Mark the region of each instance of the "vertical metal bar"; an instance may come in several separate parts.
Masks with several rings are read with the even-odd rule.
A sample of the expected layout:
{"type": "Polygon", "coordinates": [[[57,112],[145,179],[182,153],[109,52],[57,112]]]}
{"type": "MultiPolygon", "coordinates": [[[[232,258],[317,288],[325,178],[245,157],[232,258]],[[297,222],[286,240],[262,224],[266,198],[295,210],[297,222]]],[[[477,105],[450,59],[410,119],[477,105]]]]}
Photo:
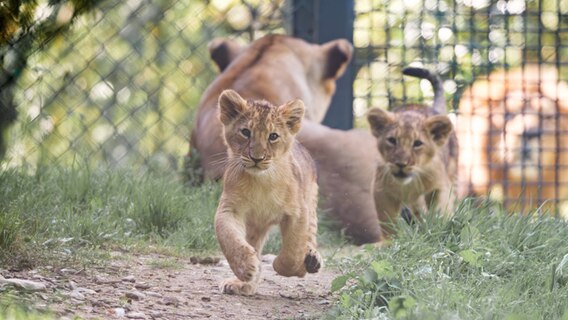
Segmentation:
{"type": "MultiPolygon", "coordinates": [[[[308,41],[316,43],[321,43],[340,38],[344,38],[351,42],[353,41],[354,8],[354,0],[336,0],[332,1],[316,0],[293,0],[294,7],[293,20],[293,35],[308,41]]],[[[344,75],[337,81],[337,89],[323,123],[331,127],[341,129],[349,129],[353,127],[353,112],[352,108],[353,100],[353,91],[354,69],[351,63],[346,70],[344,75]]]]}

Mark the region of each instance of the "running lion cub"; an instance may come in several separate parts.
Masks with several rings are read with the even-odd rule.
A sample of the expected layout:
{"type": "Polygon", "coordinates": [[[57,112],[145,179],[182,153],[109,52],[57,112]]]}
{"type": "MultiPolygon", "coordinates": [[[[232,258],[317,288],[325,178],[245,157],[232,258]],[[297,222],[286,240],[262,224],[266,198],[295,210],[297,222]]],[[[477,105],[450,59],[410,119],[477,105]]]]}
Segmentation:
{"type": "Polygon", "coordinates": [[[408,105],[398,108],[391,112],[376,108],[371,109],[367,115],[373,135],[377,138],[379,153],[383,159],[377,168],[373,189],[376,209],[384,236],[392,233],[392,224],[404,206],[417,216],[431,208],[441,211],[445,215],[453,214],[457,176],[457,141],[452,124],[446,113],[442,85],[438,76],[420,68],[405,68],[404,74],[429,80],[434,88],[435,93],[433,106],[429,108],[422,105],[408,105]]]}
{"type": "Polygon", "coordinates": [[[316,249],[317,216],[316,212],[318,193],[315,165],[308,152],[294,139],[300,129],[305,110],[302,100],[294,100],[277,107],[265,101],[246,101],[234,90],[224,90],[219,98],[220,118],[223,125],[223,136],[228,149],[228,158],[223,180],[223,191],[215,218],[216,235],[222,250],[237,278],[227,279],[222,282],[221,288],[224,293],[250,295],[254,294],[260,281],[260,256],[269,229],[272,225],[279,224],[282,236],[282,246],[281,251],[273,263],[274,271],[283,276],[295,276],[302,277],[307,273],[316,273],[323,263],[316,249]]]}

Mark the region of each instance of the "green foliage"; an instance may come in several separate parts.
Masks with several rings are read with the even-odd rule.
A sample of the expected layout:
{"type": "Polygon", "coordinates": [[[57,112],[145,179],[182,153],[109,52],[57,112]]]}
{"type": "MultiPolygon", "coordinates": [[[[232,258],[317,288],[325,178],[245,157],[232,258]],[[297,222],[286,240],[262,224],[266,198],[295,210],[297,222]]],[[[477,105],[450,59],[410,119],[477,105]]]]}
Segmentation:
{"type": "Polygon", "coordinates": [[[217,243],[212,226],[214,214],[220,193],[219,185],[207,184],[197,188],[185,188],[172,173],[156,172],[147,172],[143,174],[122,170],[90,170],[77,164],[72,170],[44,166],[39,174],[31,175],[19,171],[9,170],[0,173],[0,249],[0,258],[2,262],[16,265],[40,263],[41,259],[29,258],[30,253],[46,257],[63,252],[72,253],[82,249],[94,249],[116,243],[122,245],[143,241],[185,250],[200,252],[217,250],[217,243]]]}
{"type": "MultiPolygon", "coordinates": [[[[75,164],[70,170],[52,166],[42,166],[36,175],[27,174],[21,170],[0,170],[0,264],[27,268],[41,263],[46,259],[61,259],[61,253],[67,259],[84,256],[83,250],[95,250],[115,245],[147,247],[152,244],[183,253],[210,253],[218,250],[214,227],[214,217],[221,192],[220,184],[207,183],[197,187],[186,187],[180,178],[171,173],[156,169],[143,172],[121,169],[90,169],[84,164],[75,164]]],[[[319,240],[324,246],[337,245],[345,242],[330,222],[322,216],[319,231],[319,240]]],[[[276,227],[268,239],[264,252],[269,253],[278,253],[281,241],[276,227]]]]}
{"type": "Polygon", "coordinates": [[[472,207],[467,199],[453,218],[448,220],[432,215],[426,216],[424,222],[411,227],[401,222],[397,226],[398,234],[389,247],[378,249],[367,247],[364,255],[345,260],[344,267],[347,271],[332,282],[332,290],[339,291],[340,295],[332,316],[343,319],[364,318],[421,319],[562,319],[568,315],[568,283],[566,275],[568,262],[568,252],[565,244],[568,237],[568,223],[546,216],[534,217],[505,215],[501,210],[488,205],[480,208],[472,207]]]}
{"type": "MultiPolygon", "coordinates": [[[[135,3],[115,0],[98,1],[72,0],[75,9],[86,8],[91,13],[75,17],[73,26],[65,36],[53,38],[45,48],[27,59],[27,67],[18,80],[14,98],[19,108],[19,119],[11,130],[10,143],[7,159],[10,165],[37,165],[54,162],[60,165],[70,165],[78,154],[86,158],[91,166],[96,166],[103,162],[113,166],[157,166],[178,169],[181,158],[188,150],[188,137],[195,109],[204,90],[219,71],[208,57],[207,42],[216,37],[244,38],[247,43],[254,34],[253,27],[282,33],[284,28],[279,24],[275,25],[272,15],[282,1],[260,2],[249,8],[239,0],[209,2],[204,0],[190,1],[139,1],[135,3]],[[254,9],[259,14],[247,14],[254,9]]],[[[62,6],[69,1],[54,1],[62,6]]]]}
{"type": "Polygon", "coordinates": [[[39,313],[35,311],[30,311],[23,307],[18,306],[15,304],[8,304],[0,301],[0,319],[15,320],[48,320],[57,319],[52,315],[39,313]]]}

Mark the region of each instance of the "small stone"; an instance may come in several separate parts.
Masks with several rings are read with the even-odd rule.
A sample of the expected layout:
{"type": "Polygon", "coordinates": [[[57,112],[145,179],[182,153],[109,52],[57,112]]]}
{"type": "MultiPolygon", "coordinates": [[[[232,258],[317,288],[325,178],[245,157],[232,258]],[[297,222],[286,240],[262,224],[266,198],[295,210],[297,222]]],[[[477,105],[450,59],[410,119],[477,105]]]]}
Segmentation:
{"type": "Polygon", "coordinates": [[[262,256],[262,262],[268,264],[272,264],[276,257],[276,255],[272,254],[266,254],[262,256]]]}
{"type": "Polygon", "coordinates": [[[163,301],[163,302],[165,305],[169,305],[178,306],[180,302],[178,298],[174,297],[165,297],[163,301]]]}
{"type": "Polygon", "coordinates": [[[91,305],[95,307],[102,307],[106,308],[108,307],[108,303],[104,302],[106,301],[100,300],[93,300],[92,302],[91,300],[91,305]]]}
{"type": "Polygon", "coordinates": [[[209,297],[202,297],[201,300],[205,302],[210,302],[211,300],[211,298],[209,297]]]}
{"type": "Polygon", "coordinates": [[[20,279],[5,279],[4,277],[0,276],[0,285],[10,285],[18,289],[20,289],[28,291],[45,291],[47,288],[45,284],[38,282],[20,279]]]}
{"type": "Polygon", "coordinates": [[[114,280],[106,279],[98,275],[96,276],[95,277],[95,282],[98,284],[112,284],[122,282],[119,280],[114,280]]]}
{"type": "Polygon", "coordinates": [[[113,310],[116,316],[119,317],[124,317],[126,313],[124,308],[114,308],[113,310]]]}
{"type": "Polygon", "coordinates": [[[153,319],[157,319],[162,317],[162,313],[158,311],[152,311],[151,310],[150,315],[153,319]]]}
{"type": "Polygon", "coordinates": [[[97,293],[95,290],[90,289],[81,287],[78,287],[74,290],[84,294],[93,295],[97,293]]]}
{"type": "Polygon", "coordinates": [[[153,297],[160,298],[162,297],[162,294],[156,292],[150,291],[146,291],[146,293],[145,291],[146,295],[153,297]]]}
{"type": "Polygon", "coordinates": [[[129,292],[125,292],[125,296],[130,299],[135,300],[140,300],[145,298],[145,294],[137,291],[127,291],[129,292]]]}
{"type": "Polygon", "coordinates": [[[146,317],[144,313],[140,312],[130,312],[126,314],[126,317],[130,319],[146,319],[146,317]]]}
{"type": "Polygon", "coordinates": [[[80,292],[76,291],[78,290],[74,290],[70,292],[66,295],[69,296],[71,298],[81,301],[85,300],[85,296],[80,292]]]}
{"type": "Polygon", "coordinates": [[[151,286],[149,284],[145,283],[138,283],[134,285],[135,288],[141,290],[145,290],[150,288],[151,286]]]}
{"type": "Polygon", "coordinates": [[[123,281],[127,282],[131,282],[134,283],[136,281],[134,276],[132,275],[128,275],[130,276],[123,277],[122,280],[123,281]]]}
{"type": "Polygon", "coordinates": [[[298,293],[292,293],[292,294],[284,292],[280,292],[279,295],[284,298],[292,300],[300,300],[301,298],[300,294],[298,293]]]}
{"type": "Polygon", "coordinates": [[[218,257],[201,257],[193,256],[191,257],[190,258],[190,262],[193,264],[202,264],[206,265],[217,264],[220,262],[220,258],[218,257]]]}
{"type": "Polygon", "coordinates": [[[64,269],[60,269],[60,273],[65,274],[76,274],[79,272],[75,269],[71,268],[62,268],[64,269]]]}

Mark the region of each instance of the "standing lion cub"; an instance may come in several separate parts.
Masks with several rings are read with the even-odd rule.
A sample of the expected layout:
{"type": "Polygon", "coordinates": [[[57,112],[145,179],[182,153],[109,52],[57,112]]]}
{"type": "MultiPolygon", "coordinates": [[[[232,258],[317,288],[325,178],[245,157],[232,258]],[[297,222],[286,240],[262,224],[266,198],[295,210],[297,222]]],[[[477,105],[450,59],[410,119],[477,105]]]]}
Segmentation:
{"type": "Polygon", "coordinates": [[[405,68],[403,74],[430,80],[435,92],[434,102],[431,108],[421,105],[409,105],[398,108],[391,112],[376,108],[369,110],[368,119],[373,135],[377,137],[379,153],[383,159],[377,168],[373,189],[376,209],[383,233],[386,237],[392,233],[392,224],[405,206],[417,216],[431,208],[441,211],[445,215],[452,215],[456,197],[455,191],[457,178],[457,141],[452,124],[446,113],[441,81],[438,76],[420,68],[405,68]]]}
{"type": "Polygon", "coordinates": [[[300,129],[305,110],[303,102],[297,99],[277,107],[265,101],[246,101],[234,90],[224,90],[219,98],[220,119],[223,125],[223,136],[228,149],[228,158],[223,180],[223,191],[215,218],[216,235],[222,250],[236,278],[224,280],[220,287],[224,293],[249,295],[254,294],[260,281],[260,256],[269,229],[272,225],[279,224],[282,236],[282,250],[272,264],[275,270],[279,275],[303,277],[307,272],[314,273],[318,271],[322,264],[320,255],[316,250],[317,217],[316,212],[318,193],[315,164],[309,154],[294,138],[300,129]]]}

